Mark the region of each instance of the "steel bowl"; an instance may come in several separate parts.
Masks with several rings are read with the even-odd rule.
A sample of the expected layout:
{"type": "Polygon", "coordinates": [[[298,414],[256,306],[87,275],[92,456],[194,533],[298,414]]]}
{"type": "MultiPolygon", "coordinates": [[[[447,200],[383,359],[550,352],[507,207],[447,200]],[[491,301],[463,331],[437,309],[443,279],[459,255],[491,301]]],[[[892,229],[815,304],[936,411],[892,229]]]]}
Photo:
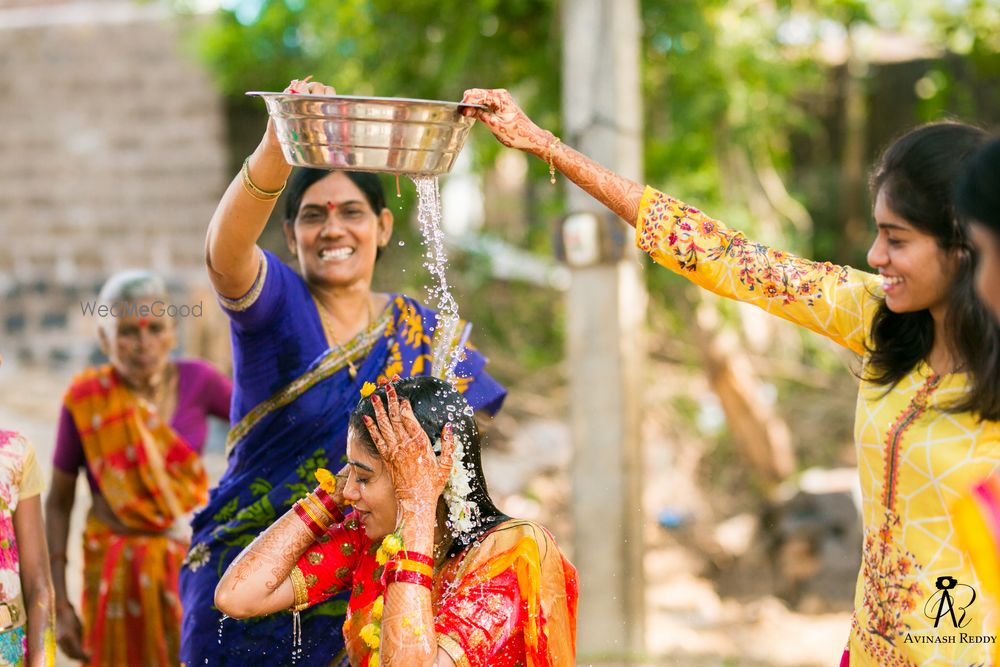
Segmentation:
{"type": "Polygon", "coordinates": [[[462,148],[475,119],[461,114],[460,109],[474,105],[418,99],[293,94],[255,91],[246,94],[263,98],[275,126],[278,138],[288,162],[296,166],[415,175],[440,175],[448,172],[462,148]]]}

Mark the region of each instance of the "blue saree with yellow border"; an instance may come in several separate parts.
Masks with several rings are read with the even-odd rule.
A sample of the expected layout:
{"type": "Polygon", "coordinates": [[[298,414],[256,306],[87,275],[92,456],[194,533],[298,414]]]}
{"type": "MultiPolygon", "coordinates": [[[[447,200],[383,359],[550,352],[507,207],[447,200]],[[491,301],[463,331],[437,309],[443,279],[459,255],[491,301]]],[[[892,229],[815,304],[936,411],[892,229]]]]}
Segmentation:
{"type": "Polygon", "coordinates": [[[348,417],[360,398],[361,385],[397,374],[404,377],[432,373],[432,350],[441,345],[464,345],[466,354],[456,369],[459,388],[474,409],[496,413],[507,392],[484,371],[485,358],[461,338],[448,341],[435,339],[436,313],[407,296],[390,295],[389,304],[368,329],[339,348],[329,348],[307,283],[274,255],[265,251],[257,279],[249,293],[239,300],[219,298],[231,321],[234,366],[233,421],[227,442],[228,468],[210,495],[208,505],[194,517],[191,547],[179,577],[183,613],[181,659],[184,666],[246,665],[248,660],[265,659],[270,664],[294,664],[308,667],[341,664],[344,642],[341,628],[347,599],[334,599],[301,613],[300,644],[294,638],[291,612],[243,621],[224,619],[214,605],[214,591],[223,572],[244,547],[316,485],[312,473],[320,466],[337,470],[345,453],[348,417]],[[350,377],[348,359],[359,369],[356,377],[350,377]]]}

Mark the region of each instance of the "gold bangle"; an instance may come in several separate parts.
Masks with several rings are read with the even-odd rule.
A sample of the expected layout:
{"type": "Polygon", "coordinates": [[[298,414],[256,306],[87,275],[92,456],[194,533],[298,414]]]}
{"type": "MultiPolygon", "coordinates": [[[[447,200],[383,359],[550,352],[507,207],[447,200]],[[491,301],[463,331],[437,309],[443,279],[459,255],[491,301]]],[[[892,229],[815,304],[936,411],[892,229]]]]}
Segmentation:
{"type": "Polygon", "coordinates": [[[304,610],[309,606],[308,593],[308,588],[303,574],[299,567],[295,566],[288,575],[293,587],[293,604],[289,611],[297,612],[304,610]]]}
{"type": "Polygon", "coordinates": [[[252,180],[249,173],[249,155],[243,162],[241,173],[241,178],[244,189],[253,197],[261,201],[270,201],[279,197],[285,188],[285,183],[277,191],[266,191],[257,186],[252,180]]]}

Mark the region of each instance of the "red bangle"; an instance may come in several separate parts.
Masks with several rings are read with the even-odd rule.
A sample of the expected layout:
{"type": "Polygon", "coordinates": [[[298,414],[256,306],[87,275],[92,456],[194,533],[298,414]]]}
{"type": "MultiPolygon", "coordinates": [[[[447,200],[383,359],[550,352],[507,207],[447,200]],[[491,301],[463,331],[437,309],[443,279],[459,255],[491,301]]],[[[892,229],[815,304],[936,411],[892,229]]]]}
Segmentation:
{"type": "Polygon", "coordinates": [[[433,584],[432,578],[423,573],[419,573],[407,570],[396,570],[394,569],[387,574],[387,585],[396,582],[415,584],[423,586],[429,590],[432,590],[433,584]]]}
{"type": "Polygon", "coordinates": [[[409,560],[424,564],[433,569],[434,564],[434,560],[429,556],[415,552],[402,550],[398,552],[394,558],[396,560],[409,560]]]}
{"type": "Polygon", "coordinates": [[[307,527],[317,538],[321,536],[326,532],[324,528],[319,525],[297,501],[293,506],[294,511],[307,527]]]}
{"type": "Polygon", "coordinates": [[[334,500],[332,496],[321,487],[323,486],[318,486],[313,493],[314,497],[318,499],[330,514],[332,515],[334,523],[340,523],[345,519],[341,509],[334,500]]]}

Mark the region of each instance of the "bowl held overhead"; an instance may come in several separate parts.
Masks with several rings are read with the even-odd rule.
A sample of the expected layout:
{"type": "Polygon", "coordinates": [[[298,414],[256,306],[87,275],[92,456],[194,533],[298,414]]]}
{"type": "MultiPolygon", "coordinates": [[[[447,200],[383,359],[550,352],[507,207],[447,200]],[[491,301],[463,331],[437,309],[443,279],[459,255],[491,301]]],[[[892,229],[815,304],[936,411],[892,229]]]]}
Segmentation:
{"type": "Polygon", "coordinates": [[[447,173],[461,150],[475,119],[461,114],[461,109],[470,106],[457,103],[419,99],[308,95],[267,92],[247,92],[264,99],[286,159],[292,165],[316,168],[379,172],[417,176],[434,176],[447,173]]]}

